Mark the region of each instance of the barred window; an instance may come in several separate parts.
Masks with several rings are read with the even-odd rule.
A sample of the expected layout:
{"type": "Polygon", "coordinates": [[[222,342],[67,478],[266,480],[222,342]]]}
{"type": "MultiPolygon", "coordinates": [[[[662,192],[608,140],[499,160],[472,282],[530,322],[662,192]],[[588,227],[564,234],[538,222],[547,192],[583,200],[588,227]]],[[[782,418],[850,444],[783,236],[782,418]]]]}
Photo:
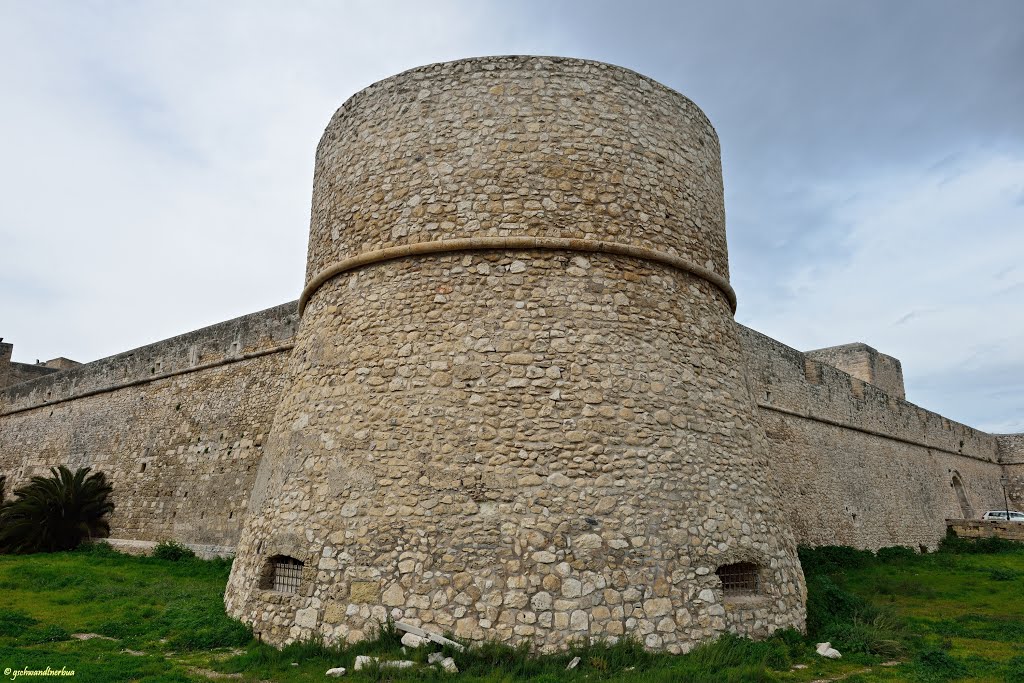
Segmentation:
{"type": "Polygon", "coordinates": [[[300,587],[304,562],[288,556],[279,555],[271,558],[268,562],[261,578],[261,588],[272,590],[284,593],[297,593],[300,587]]]}
{"type": "Polygon", "coordinates": [[[750,595],[755,594],[760,590],[759,570],[756,564],[744,562],[720,566],[716,572],[722,584],[724,596],[750,595]]]}

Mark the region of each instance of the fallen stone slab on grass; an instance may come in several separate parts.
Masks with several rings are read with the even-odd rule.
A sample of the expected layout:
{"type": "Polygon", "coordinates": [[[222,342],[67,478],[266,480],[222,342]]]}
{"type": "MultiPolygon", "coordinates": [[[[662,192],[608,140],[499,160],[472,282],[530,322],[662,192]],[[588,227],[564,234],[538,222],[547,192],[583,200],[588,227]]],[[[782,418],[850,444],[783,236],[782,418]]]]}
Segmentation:
{"type": "Polygon", "coordinates": [[[458,673],[459,670],[453,658],[451,657],[447,657],[440,661],[441,668],[445,671],[449,673],[458,673]]]}
{"type": "Polygon", "coordinates": [[[395,628],[406,633],[411,633],[420,637],[425,638],[437,644],[450,646],[461,652],[466,649],[463,645],[435,633],[432,633],[411,625],[400,622],[395,622],[395,628]]]}
{"type": "Polygon", "coordinates": [[[409,632],[403,634],[401,641],[402,645],[412,648],[417,648],[421,646],[426,639],[416,634],[409,632]]]}
{"type": "Polygon", "coordinates": [[[110,641],[117,641],[118,639],[97,634],[93,633],[78,633],[74,634],[71,634],[71,638],[82,640],[100,639],[110,641]]]}
{"type": "Polygon", "coordinates": [[[832,647],[830,642],[825,642],[823,643],[818,643],[816,647],[816,652],[821,656],[832,659],[838,659],[842,657],[841,653],[832,647]]]}
{"type": "Polygon", "coordinates": [[[191,674],[214,680],[225,679],[238,679],[242,678],[242,673],[224,673],[198,667],[188,667],[187,669],[191,674]]]}
{"type": "Polygon", "coordinates": [[[342,667],[337,667],[329,669],[325,672],[325,676],[334,677],[339,677],[344,676],[347,672],[346,668],[342,667]]]}
{"type": "Polygon", "coordinates": [[[380,668],[396,668],[401,669],[413,667],[415,662],[407,660],[380,660],[379,658],[365,655],[360,655],[355,658],[354,670],[359,671],[365,668],[375,665],[380,668]]]}

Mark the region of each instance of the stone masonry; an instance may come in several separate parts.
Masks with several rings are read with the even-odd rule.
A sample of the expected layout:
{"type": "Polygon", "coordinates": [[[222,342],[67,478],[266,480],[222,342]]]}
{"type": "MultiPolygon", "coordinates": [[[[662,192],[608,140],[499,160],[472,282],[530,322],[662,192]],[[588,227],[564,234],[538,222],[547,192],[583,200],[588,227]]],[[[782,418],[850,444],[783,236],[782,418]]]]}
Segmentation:
{"type": "Polygon", "coordinates": [[[557,649],[577,638],[637,637],[647,648],[681,652],[727,631],[757,637],[804,623],[805,592],[796,543],[935,548],[948,518],[969,519],[1002,506],[1004,482],[1012,505],[1024,499],[1024,435],[988,435],[906,402],[900,361],[859,343],[802,353],[734,322],[735,296],[729,284],[718,138],[703,113],[682,95],[627,69],[569,58],[495,57],[424,66],[372,85],[346,101],[330,122],[317,150],[306,286],[296,301],[78,367],[69,361],[48,367],[10,363],[10,344],[0,347],[0,440],[0,470],[12,488],[53,465],[90,466],[106,472],[114,484],[113,544],[139,551],[170,538],[206,554],[236,554],[226,594],[227,610],[274,644],[312,637],[351,642],[370,635],[389,616],[435,632],[557,649]]]}
{"type": "Polygon", "coordinates": [[[777,512],[776,493],[767,474],[767,451],[739,365],[741,353],[730,310],[718,141],[702,112],[682,96],[627,70],[575,60],[495,58],[423,67],[376,84],[347,101],[328,126],[318,150],[304,316],[291,359],[292,382],[276,414],[246,523],[226,599],[229,610],[273,642],[312,637],[357,640],[373,632],[383,615],[473,639],[524,640],[552,650],[576,637],[639,634],[649,647],[681,651],[728,628],[755,636],[802,623],[804,590],[793,538],[777,512]],[[286,598],[258,586],[264,562],[294,552],[311,570],[302,591],[286,598]],[[714,570],[742,560],[759,567],[761,593],[726,609],[714,570]]]}

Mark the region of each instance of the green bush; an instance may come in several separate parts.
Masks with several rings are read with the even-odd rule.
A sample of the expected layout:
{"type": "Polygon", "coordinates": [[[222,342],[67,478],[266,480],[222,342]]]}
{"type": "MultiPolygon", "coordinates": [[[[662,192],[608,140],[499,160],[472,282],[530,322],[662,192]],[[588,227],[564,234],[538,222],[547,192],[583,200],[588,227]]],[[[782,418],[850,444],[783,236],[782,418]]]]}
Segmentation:
{"type": "Polygon", "coordinates": [[[919,556],[917,552],[910,547],[902,546],[894,546],[879,549],[876,554],[878,561],[890,564],[898,564],[910,560],[914,560],[919,556]]]}
{"type": "Polygon", "coordinates": [[[799,558],[805,574],[809,575],[839,573],[849,569],[863,568],[876,563],[875,555],[870,551],[857,549],[847,546],[826,546],[814,548],[801,545],[798,549],[799,558]]]}
{"type": "Polygon", "coordinates": [[[82,468],[74,472],[63,466],[51,468],[49,477],[34,476],[28,485],[15,490],[13,499],[0,506],[0,552],[17,553],[51,552],[74,549],[84,541],[109,535],[109,524],[106,518],[115,508],[109,499],[112,489],[102,472],[89,474],[91,468],[82,468]]]}
{"type": "Polygon", "coordinates": [[[863,598],[841,587],[827,575],[811,575],[807,580],[808,589],[807,612],[807,633],[813,638],[819,638],[827,633],[828,627],[836,623],[846,623],[851,624],[857,619],[863,621],[872,621],[878,617],[880,611],[863,598]]]}
{"type": "Polygon", "coordinates": [[[820,639],[835,643],[845,655],[856,653],[879,656],[890,659],[904,655],[907,649],[904,643],[906,635],[900,622],[891,613],[879,611],[869,617],[856,615],[849,621],[832,621],[826,624],[820,634],[820,639]]]}
{"type": "Polygon", "coordinates": [[[178,561],[195,558],[197,554],[189,548],[173,540],[165,540],[156,545],[152,552],[152,556],[159,559],[171,561],[178,561]]]}
{"type": "Polygon", "coordinates": [[[958,537],[952,530],[947,530],[947,534],[940,545],[939,552],[949,554],[989,554],[1012,553],[1024,551],[1024,545],[1019,542],[994,537],[977,539],[966,539],[958,537]]]}
{"type": "Polygon", "coordinates": [[[104,541],[85,541],[75,549],[75,552],[101,557],[117,557],[122,554],[114,548],[108,543],[104,541]]]}

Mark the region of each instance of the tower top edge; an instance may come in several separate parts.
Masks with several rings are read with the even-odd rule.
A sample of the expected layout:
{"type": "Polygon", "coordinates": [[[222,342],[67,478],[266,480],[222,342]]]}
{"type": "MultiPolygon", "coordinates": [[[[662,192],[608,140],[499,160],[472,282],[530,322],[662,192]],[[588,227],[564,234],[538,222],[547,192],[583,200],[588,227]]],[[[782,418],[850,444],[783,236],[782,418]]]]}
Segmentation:
{"type": "Polygon", "coordinates": [[[338,113],[376,91],[401,82],[417,74],[465,71],[497,71],[502,69],[521,68],[530,64],[536,71],[551,70],[589,69],[613,71],[633,77],[670,96],[680,99],[687,105],[700,114],[715,141],[719,141],[718,134],[706,113],[689,97],[677,90],[653,78],[631,68],[603,61],[584,58],[549,55],[508,54],[504,55],[487,55],[434,62],[410,68],[371,83],[357,91],[341,104],[338,113]]]}

